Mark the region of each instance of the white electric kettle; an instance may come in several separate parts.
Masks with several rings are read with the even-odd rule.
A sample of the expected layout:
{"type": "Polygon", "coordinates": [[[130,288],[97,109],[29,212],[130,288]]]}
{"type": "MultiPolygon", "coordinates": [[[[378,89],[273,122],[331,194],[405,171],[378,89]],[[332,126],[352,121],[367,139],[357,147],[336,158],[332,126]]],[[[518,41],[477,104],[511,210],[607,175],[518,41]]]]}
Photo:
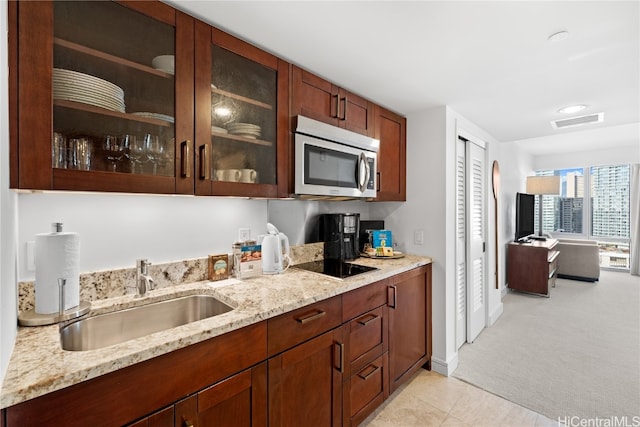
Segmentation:
{"type": "Polygon", "coordinates": [[[263,274],[276,274],[281,273],[287,269],[291,263],[289,241],[287,236],[283,233],[279,232],[277,228],[270,223],[267,223],[268,234],[260,237],[262,237],[262,270],[263,274]]]}

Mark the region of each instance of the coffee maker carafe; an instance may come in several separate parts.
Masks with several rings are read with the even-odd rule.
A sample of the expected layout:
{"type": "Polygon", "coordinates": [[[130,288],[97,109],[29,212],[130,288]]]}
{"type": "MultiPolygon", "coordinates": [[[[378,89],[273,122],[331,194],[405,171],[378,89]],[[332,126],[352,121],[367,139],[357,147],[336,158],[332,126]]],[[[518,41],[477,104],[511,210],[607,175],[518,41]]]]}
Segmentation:
{"type": "Polygon", "coordinates": [[[356,213],[338,213],[336,214],[326,214],[322,215],[321,224],[321,233],[324,243],[324,258],[342,261],[355,259],[359,257],[359,232],[360,214],[356,213]]]}

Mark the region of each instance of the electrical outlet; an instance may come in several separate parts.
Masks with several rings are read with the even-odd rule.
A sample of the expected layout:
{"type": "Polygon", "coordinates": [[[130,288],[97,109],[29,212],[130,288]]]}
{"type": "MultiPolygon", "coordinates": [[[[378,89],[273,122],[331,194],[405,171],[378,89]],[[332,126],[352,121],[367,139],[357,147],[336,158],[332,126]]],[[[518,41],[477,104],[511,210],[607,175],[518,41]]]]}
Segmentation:
{"type": "Polygon", "coordinates": [[[251,239],[251,233],[249,228],[240,228],[238,231],[238,240],[241,242],[243,242],[251,239]]]}
{"type": "Polygon", "coordinates": [[[26,254],[27,270],[30,271],[35,271],[35,241],[27,241],[26,244],[26,254]]]}
{"type": "Polygon", "coordinates": [[[422,230],[415,230],[414,233],[414,244],[421,245],[425,244],[424,243],[424,231],[422,230]]]}

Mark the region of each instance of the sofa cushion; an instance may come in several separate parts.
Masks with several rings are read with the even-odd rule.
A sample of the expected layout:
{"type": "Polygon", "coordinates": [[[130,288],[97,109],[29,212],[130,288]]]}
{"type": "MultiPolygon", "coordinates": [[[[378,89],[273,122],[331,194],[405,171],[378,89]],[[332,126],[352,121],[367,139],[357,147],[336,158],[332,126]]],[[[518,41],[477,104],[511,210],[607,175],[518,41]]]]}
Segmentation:
{"type": "Polygon", "coordinates": [[[558,245],[554,248],[560,251],[558,259],[558,277],[589,281],[599,281],[600,269],[599,248],[596,241],[590,240],[568,239],[559,239],[558,245]]]}

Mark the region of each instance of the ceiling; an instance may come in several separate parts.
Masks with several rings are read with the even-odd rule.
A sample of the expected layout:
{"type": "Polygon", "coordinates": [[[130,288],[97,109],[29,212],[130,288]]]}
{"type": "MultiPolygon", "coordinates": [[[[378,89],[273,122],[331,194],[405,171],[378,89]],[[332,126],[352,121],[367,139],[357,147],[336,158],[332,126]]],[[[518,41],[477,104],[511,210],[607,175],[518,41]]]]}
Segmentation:
{"type": "Polygon", "coordinates": [[[168,3],[390,109],[405,115],[445,104],[502,142],[518,141],[525,147],[530,140],[533,154],[586,148],[579,137],[558,145],[558,135],[589,130],[614,129],[607,146],[638,144],[640,124],[640,1],[408,1],[180,1],[168,3]],[[604,112],[604,122],[559,130],[552,129],[550,120],[604,112]],[[587,104],[589,108],[572,115],[562,115],[556,110],[571,104],[587,104]],[[563,29],[570,33],[563,41],[549,41],[548,36],[563,29]],[[548,136],[554,136],[543,150],[540,140],[548,136]]]}

